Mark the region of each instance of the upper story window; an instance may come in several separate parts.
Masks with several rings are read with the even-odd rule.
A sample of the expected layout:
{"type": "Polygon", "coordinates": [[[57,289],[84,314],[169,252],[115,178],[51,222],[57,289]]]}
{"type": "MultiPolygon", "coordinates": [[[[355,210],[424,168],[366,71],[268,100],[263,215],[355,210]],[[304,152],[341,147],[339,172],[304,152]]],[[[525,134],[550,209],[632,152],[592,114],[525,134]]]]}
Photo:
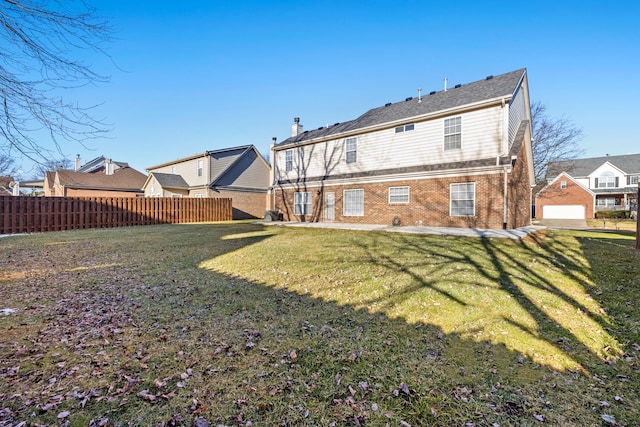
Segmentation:
{"type": "Polygon", "coordinates": [[[171,173],[174,174],[176,173],[176,168],[175,166],[171,166],[171,173]]]}
{"type": "Polygon", "coordinates": [[[353,137],[355,138],[347,138],[346,141],[346,163],[355,163],[357,160],[357,138],[353,137]]]}
{"type": "Polygon", "coordinates": [[[562,189],[566,189],[567,185],[567,182],[565,181],[561,181],[560,184],[560,188],[562,189]]]}
{"type": "Polygon", "coordinates": [[[413,131],[415,128],[415,124],[406,124],[408,125],[399,126],[395,128],[395,133],[400,133],[404,132],[413,131]]]}
{"type": "Polygon", "coordinates": [[[597,188],[611,188],[618,187],[618,178],[610,171],[605,171],[596,179],[595,183],[597,188]]]}
{"type": "Polygon", "coordinates": [[[461,149],[462,117],[458,116],[444,120],[444,150],[461,149]]]}
{"type": "Polygon", "coordinates": [[[640,176],[634,175],[636,176],[629,176],[629,180],[628,181],[630,185],[638,185],[640,176]]]}
{"type": "Polygon", "coordinates": [[[199,177],[203,176],[203,160],[201,159],[200,158],[197,162],[197,176],[199,177]]]}
{"type": "Polygon", "coordinates": [[[289,149],[285,151],[285,170],[290,172],[293,168],[293,149],[289,149]]]}

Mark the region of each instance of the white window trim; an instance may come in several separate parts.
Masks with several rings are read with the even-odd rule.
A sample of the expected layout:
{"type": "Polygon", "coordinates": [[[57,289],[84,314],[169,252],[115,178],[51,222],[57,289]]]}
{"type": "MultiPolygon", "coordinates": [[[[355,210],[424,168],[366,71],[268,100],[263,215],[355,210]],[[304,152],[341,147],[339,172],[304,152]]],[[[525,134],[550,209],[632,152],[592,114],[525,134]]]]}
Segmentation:
{"type": "Polygon", "coordinates": [[[353,217],[360,216],[364,216],[364,189],[347,189],[343,190],[343,216],[355,216],[353,217]],[[359,212],[352,213],[352,211],[347,212],[347,193],[354,193],[357,192],[361,194],[362,196],[362,210],[359,212]]]}
{"type": "Polygon", "coordinates": [[[630,178],[629,183],[630,181],[630,185],[637,185],[640,181],[640,177],[636,175],[631,175],[630,178]]]}
{"type": "MultiPolygon", "coordinates": [[[[475,217],[476,201],[477,200],[476,193],[476,182],[461,182],[459,183],[450,183],[450,191],[449,196],[450,204],[449,215],[453,217],[475,217]],[[454,186],[462,185],[463,184],[472,184],[473,188],[473,213],[469,215],[470,214],[453,214],[453,190],[454,186]]],[[[455,199],[458,200],[469,200],[467,199],[455,199]]]]}
{"type": "Polygon", "coordinates": [[[443,145],[443,150],[448,151],[461,150],[463,147],[463,119],[461,115],[460,116],[448,117],[443,120],[443,139],[442,137],[443,145]],[[448,134],[446,132],[447,125],[447,120],[452,120],[460,118],[460,133],[459,131],[460,139],[460,147],[450,148],[446,148],[446,137],[452,135],[458,134],[457,132],[448,134]]]}
{"type": "MultiPolygon", "coordinates": [[[[389,187],[388,190],[388,203],[391,204],[409,204],[410,202],[410,187],[408,186],[398,186],[396,187],[389,187]],[[406,189],[406,201],[392,201],[392,189],[406,189]]],[[[396,198],[399,195],[395,195],[396,198]]],[[[404,196],[404,194],[401,195],[404,196]]]]}
{"type": "Polygon", "coordinates": [[[312,196],[311,192],[294,192],[294,215],[299,216],[308,216],[312,214],[312,196]],[[300,200],[301,197],[304,200],[300,200]]]}
{"type": "Polygon", "coordinates": [[[415,123],[409,123],[411,124],[401,125],[403,126],[398,126],[394,128],[395,132],[395,133],[399,133],[408,132],[415,130],[415,123]]]}
{"type": "Polygon", "coordinates": [[[346,138],[345,141],[345,162],[348,164],[357,163],[358,159],[358,142],[357,137],[352,137],[350,138],[346,138]],[[354,157],[355,157],[353,160],[349,161],[349,153],[354,153],[354,157]],[[355,148],[351,150],[349,150],[349,143],[353,143],[355,148]]]}
{"type": "Polygon", "coordinates": [[[203,159],[198,159],[197,162],[197,175],[198,177],[202,177],[203,175],[203,163],[204,165],[203,159]]]}
{"type": "Polygon", "coordinates": [[[292,171],[293,169],[293,151],[292,149],[288,149],[286,150],[285,151],[285,171],[292,171]]]}

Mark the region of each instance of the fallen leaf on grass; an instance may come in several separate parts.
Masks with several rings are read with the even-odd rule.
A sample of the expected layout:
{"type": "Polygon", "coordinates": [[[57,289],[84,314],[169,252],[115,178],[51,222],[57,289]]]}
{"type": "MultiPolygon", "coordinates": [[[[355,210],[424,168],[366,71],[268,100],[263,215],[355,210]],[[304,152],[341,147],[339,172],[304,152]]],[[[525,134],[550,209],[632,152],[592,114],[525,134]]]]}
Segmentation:
{"type": "Polygon", "coordinates": [[[69,416],[70,414],[70,412],[68,411],[64,411],[60,413],[57,416],[58,419],[63,419],[69,416]]]}
{"type": "Polygon", "coordinates": [[[157,396],[149,393],[148,390],[143,390],[137,394],[137,396],[143,398],[143,399],[151,402],[155,402],[157,400],[157,396]]]}
{"type": "Polygon", "coordinates": [[[616,424],[616,421],[614,416],[606,414],[602,414],[601,417],[605,422],[612,424],[616,424]]]}

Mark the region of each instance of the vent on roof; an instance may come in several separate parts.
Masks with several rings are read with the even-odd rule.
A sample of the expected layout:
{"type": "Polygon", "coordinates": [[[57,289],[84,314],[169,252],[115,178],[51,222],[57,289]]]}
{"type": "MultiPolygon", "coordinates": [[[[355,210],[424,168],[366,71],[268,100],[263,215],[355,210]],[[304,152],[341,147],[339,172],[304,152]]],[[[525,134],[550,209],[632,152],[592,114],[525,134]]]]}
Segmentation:
{"type": "Polygon", "coordinates": [[[390,106],[391,105],[393,104],[389,102],[390,103],[386,103],[385,106],[386,107],[390,106]]]}
{"type": "Polygon", "coordinates": [[[436,94],[436,91],[432,91],[428,94],[431,95],[436,94]]]}
{"type": "Polygon", "coordinates": [[[409,101],[413,99],[413,97],[408,97],[404,100],[407,101],[409,101]]]}
{"type": "Polygon", "coordinates": [[[316,130],[321,130],[325,127],[320,127],[316,130]]]}
{"type": "Polygon", "coordinates": [[[492,75],[490,75],[486,77],[486,80],[490,80],[494,78],[494,76],[492,75]]]}
{"type": "Polygon", "coordinates": [[[453,87],[455,88],[459,88],[463,85],[460,84],[457,84],[453,87]]]}
{"type": "Polygon", "coordinates": [[[334,122],[334,126],[336,126],[340,124],[340,122],[336,122],[335,124],[334,122]]]}

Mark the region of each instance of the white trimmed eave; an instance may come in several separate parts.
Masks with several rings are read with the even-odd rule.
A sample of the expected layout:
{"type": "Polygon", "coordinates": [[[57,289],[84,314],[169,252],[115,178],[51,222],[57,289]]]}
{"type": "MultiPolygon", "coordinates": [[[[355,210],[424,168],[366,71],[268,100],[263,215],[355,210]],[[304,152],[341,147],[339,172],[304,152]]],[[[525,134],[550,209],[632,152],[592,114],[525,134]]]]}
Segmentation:
{"type": "MultiPolygon", "coordinates": [[[[361,176],[352,178],[324,180],[316,180],[304,182],[300,182],[277,184],[272,188],[282,188],[287,189],[305,187],[326,187],[343,185],[368,184],[382,182],[392,182],[442,178],[454,178],[464,176],[474,176],[494,174],[504,172],[504,165],[493,166],[446,170],[442,171],[416,172],[363,177],[361,176]]],[[[511,168],[509,165],[508,171],[509,173],[511,168]]]]}
{"type": "Polygon", "coordinates": [[[431,120],[452,115],[494,106],[501,106],[510,101],[512,95],[507,95],[460,106],[421,115],[402,118],[397,120],[343,132],[306,140],[273,148],[273,152],[283,151],[288,149],[320,143],[363,134],[391,128],[407,123],[431,120]]]}

